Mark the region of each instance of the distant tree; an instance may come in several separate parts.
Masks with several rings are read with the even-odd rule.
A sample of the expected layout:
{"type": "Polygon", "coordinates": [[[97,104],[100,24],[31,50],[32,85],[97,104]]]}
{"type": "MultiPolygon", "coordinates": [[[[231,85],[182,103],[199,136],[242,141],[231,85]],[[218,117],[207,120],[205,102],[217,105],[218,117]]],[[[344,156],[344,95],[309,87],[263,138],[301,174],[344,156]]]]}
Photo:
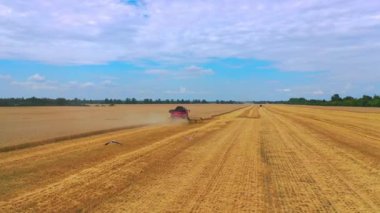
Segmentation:
{"type": "Polygon", "coordinates": [[[67,103],[66,104],[66,99],[64,98],[57,98],[56,101],[57,105],[62,106],[66,105],[67,103]]]}
{"type": "Polygon", "coordinates": [[[354,98],[350,96],[347,96],[343,98],[342,101],[343,101],[342,105],[347,106],[352,106],[356,104],[355,101],[355,99],[354,98]]]}
{"type": "Polygon", "coordinates": [[[347,96],[342,99],[344,100],[346,100],[351,101],[355,99],[351,96],[347,96]]]}
{"type": "Polygon", "coordinates": [[[367,95],[363,95],[361,99],[361,105],[364,106],[368,106],[368,105],[372,99],[372,97],[367,95]]]}
{"type": "Polygon", "coordinates": [[[340,94],[335,94],[331,97],[331,101],[333,102],[337,102],[342,101],[342,98],[338,95],[340,94]]]}
{"type": "Polygon", "coordinates": [[[304,98],[290,98],[288,102],[288,103],[293,104],[306,104],[307,102],[308,101],[304,98]]]}
{"type": "Polygon", "coordinates": [[[372,99],[372,100],[369,101],[368,106],[372,106],[372,107],[376,106],[380,107],[380,96],[375,95],[372,99]]]}

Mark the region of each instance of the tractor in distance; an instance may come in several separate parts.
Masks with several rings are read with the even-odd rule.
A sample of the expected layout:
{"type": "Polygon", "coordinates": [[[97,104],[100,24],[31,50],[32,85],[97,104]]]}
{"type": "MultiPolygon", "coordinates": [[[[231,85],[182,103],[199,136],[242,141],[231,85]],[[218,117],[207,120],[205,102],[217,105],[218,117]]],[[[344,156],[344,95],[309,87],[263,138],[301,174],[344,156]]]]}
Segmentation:
{"type": "Polygon", "coordinates": [[[183,119],[190,120],[189,117],[189,112],[191,111],[182,106],[178,106],[174,109],[169,110],[170,116],[173,119],[183,119]]]}

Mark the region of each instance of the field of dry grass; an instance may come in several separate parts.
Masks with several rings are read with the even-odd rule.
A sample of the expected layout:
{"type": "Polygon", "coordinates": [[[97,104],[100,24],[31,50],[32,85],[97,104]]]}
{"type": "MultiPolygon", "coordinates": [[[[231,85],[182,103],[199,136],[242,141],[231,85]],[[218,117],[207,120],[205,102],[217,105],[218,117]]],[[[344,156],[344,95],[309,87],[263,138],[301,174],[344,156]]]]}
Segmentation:
{"type": "MultiPolygon", "coordinates": [[[[128,127],[132,126],[159,123],[163,123],[168,121],[168,110],[175,107],[177,105],[142,105],[121,105],[98,107],[93,106],[89,107],[0,107],[0,147],[10,146],[14,145],[51,139],[52,138],[59,138],[65,136],[70,136],[90,132],[88,133],[109,129],[128,127]]],[[[212,104],[208,105],[196,104],[183,105],[187,107],[191,110],[190,116],[195,118],[200,117],[207,117],[236,109],[243,105],[222,105],[212,104]]]]}
{"type": "Polygon", "coordinates": [[[332,110],[328,108],[276,105],[266,105],[263,107],[251,106],[195,124],[162,125],[154,125],[91,136],[25,149],[0,153],[0,212],[79,212],[83,211],[102,212],[256,212],[380,212],[380,112],[366,112],[336,108],[332,110]],[[104,145],[105,141],[118,140],[122,145],[104,145]]]}

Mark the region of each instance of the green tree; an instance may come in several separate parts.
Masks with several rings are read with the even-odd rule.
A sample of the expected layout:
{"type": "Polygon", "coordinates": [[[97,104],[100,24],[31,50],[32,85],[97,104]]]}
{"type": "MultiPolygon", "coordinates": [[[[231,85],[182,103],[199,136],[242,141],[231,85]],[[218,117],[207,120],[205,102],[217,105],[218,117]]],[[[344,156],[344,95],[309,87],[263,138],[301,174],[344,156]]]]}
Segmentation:
{"type": "Polygon", "coordinates": [[[331,97],[331,101],[334,102],[338,102],[342,101],[342,98],[338,95],[340,94],[335,94],[331,97]]]}

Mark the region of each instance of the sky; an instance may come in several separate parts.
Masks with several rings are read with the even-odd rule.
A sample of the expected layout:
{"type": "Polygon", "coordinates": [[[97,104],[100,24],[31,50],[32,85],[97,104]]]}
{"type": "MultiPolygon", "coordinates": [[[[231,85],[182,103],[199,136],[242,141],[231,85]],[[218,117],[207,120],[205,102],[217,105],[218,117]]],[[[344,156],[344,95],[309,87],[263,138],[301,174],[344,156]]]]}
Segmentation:
{"type": "Polygon", "coordinates": [[[71,0],[0,0],[0,97],[56,97],[94,99],[135,97],[139,99],[146,98],[167,98],[244,100],[286,100],[291,97],[303,97],[317,99],[328,99],[335,93],[357,97],[368,95],[380,94],[380,1],[376,0],[219,0],[71,0]]]}

